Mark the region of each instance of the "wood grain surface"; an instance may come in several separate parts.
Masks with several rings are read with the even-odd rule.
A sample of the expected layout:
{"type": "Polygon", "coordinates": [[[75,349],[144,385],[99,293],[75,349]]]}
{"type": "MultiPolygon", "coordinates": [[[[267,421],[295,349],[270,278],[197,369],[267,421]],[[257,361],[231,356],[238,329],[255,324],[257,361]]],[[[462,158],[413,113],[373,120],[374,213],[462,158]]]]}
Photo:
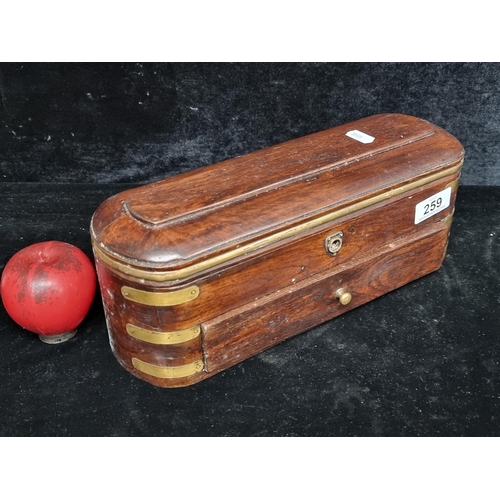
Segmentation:
{"type": "Polygon", "coordinates": [[[153,184],[115,195],[95,212],[91,228],[97,268],[112,349],[119,362],[133,374],[159,387],[178,387],[193,384],[307,329],[371,300],[439,268],[447,244],[464,148],[448,133],[422,120],[402,115],[379,115],[153,184]],[[161,293],[181,292],[188,287],[195,287],[199,294],[193,299],[170,307],[132,301],[123,293],[124,286],[150,296],[161,293]],[[416,225],[415,205],[449,187],[452,193],[449,206],[416,225]],[[209,258],[217,263],[187,277],[157,282],[147,277],[152,273],[190,266],[209,258]],[[195,328],[201,333],[180,343],[159,346],[155,339],[195,328]],[[342,236],[342,247],[334,256],[326,250],[325,240],[334,233],[342,236]],[[360,130],[375,137],[373,144],[363,144],[344,135],[351,130],[360,130]],[[238,254],[234,249],[260,238],[270,242],[238,254]],[[334,295],[343,288],[353,295],[349,305],[340,305],[334,295]],[[296,226],[305,228],[284,239],[268,237],[296,226]],[[336,211],[342,215],[317,225],[303,225],[336,211]],[[130,334],[130,327],[146,332],[141,338],[130,334]],[[213,257],[226,253],[236,256],[218,261],[213,257]],[[196,367],[192,374],[182,375],[189,368],[196,367]],[[350,214],[349,206],[359,207],[350,214]]]}

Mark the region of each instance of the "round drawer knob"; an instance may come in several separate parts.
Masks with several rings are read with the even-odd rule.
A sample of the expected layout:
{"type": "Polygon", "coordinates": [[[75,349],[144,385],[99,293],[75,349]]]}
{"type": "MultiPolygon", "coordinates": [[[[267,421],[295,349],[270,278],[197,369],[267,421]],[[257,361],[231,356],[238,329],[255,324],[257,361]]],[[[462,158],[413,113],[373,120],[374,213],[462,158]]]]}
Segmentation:
{"type": "Polygon", "coordinates": [[[345,305],[349,304],[352,298],[352,295],[348,292],[343,289],[339,289],[336,293],[336,297],[339,301],[341,305],[345,305]]]}

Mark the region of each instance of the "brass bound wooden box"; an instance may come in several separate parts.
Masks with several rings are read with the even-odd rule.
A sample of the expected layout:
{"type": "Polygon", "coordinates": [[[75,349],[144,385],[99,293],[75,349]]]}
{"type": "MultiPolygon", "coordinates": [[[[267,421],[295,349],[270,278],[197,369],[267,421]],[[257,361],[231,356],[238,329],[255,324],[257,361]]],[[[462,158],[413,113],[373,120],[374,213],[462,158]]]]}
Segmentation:
{"type": "Polygon", "coordinates": [[[91,236],[111,347],[120,364],[134,375],[159,387],[181,387],[196,383],[278,343],[352,309],[439,268],[445,255],[464,152],[460,143],[446,131],[423,120],[400,114],[383,114],[370,117],[117,194],[106,201],[96,210],[91,223],[91,236]]]}

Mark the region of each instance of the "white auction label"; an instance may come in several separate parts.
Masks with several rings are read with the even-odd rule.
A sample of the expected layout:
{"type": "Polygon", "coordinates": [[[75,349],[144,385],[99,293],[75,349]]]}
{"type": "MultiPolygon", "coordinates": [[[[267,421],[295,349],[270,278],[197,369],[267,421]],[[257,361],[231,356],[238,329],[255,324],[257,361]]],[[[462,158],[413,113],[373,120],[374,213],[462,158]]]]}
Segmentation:
{"type": "Polygon", "coordinates": [[[344,134],[347,136],[360,142],[364,144],[368,144],[374,142],[375,138],[363,132],[356,130],[352,130],[344,134]]]}
{"type": "Polygon", "coordinates": [[[415,208],[415,224],[417,224],[436,214],[449,207],[451,198],[451,187],[449,187],[441,191],[417,204],[415,208]]]}

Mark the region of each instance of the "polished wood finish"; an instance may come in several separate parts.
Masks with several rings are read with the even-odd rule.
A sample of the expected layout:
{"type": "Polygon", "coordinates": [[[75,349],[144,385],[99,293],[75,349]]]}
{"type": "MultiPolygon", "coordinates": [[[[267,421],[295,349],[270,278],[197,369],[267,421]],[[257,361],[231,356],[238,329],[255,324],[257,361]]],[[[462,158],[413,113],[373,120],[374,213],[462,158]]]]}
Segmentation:
{"type": "Polygon", "coordinates": [[[119,362],[134,375],[160,387],[178,387],[195,383],[286,339],[437,269],[444,256],[464,152],[459,142],[444,130],[414,117],[388,114],[371,117],[115,195],[103,204],[93,216],[91,231],[111,346],[119,362]],[[415,205],[450,186],[452,193],[450,206],[417,225],[414,221],[415,205]],[[170,332],[181,332],[200,327],[200,334],[175,344],[148,342],[170,332]],[[351,130],[359,130],[376,138],[371,144],[364,144],[344,135],[351,130]],[[331,234],[341,234],[342,246],[333,256],[324,244],[331,234]],[[184,297],[191,288],[198,290],[196,298],[165,306],[164,296],[184,297]],[[343,306],[335,296],[340,289],[352,296],[343,306]],[[134,290],[140,302],[129,300],[123,290],[134,290]],[[128,333],[135,330],[152,332],[139,338],[128,333]],[[140,303],[142,295],[148,302],[140,303]]]}

